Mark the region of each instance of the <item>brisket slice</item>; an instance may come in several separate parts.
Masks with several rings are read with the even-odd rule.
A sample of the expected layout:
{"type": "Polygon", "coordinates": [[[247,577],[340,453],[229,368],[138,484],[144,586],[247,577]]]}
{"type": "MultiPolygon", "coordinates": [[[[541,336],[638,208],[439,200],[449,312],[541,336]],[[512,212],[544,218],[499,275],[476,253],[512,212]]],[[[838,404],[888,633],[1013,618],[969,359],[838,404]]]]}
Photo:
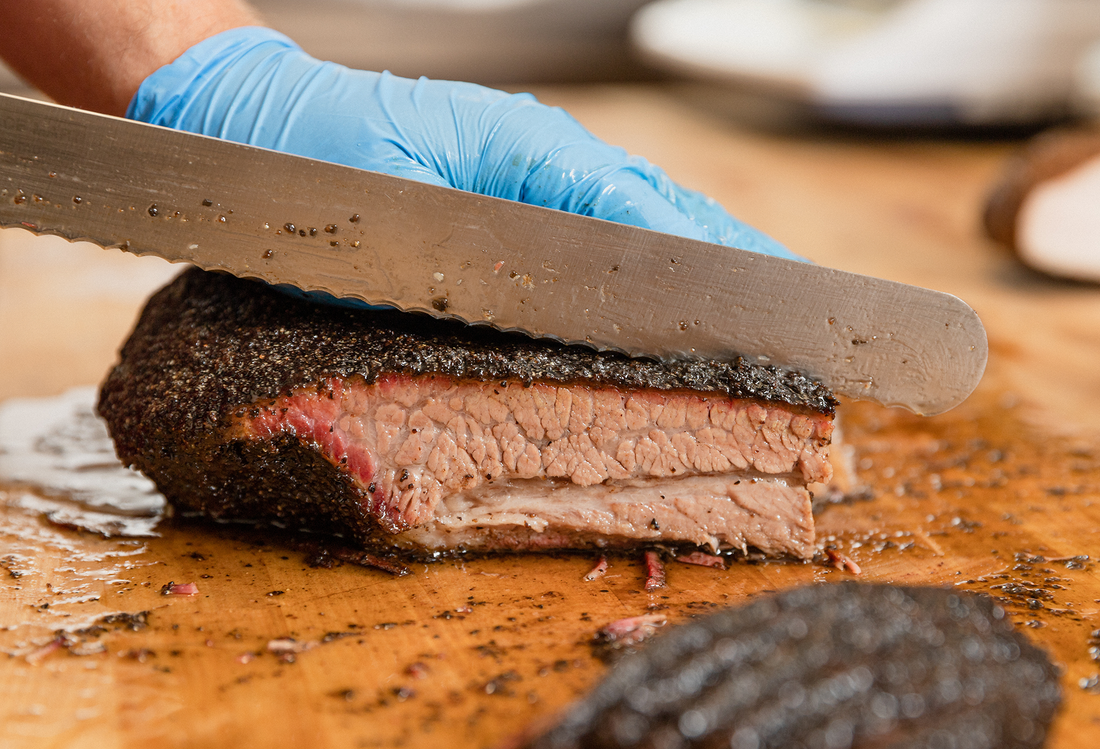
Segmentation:
{"type": "Polygon", "coordinates": [[[193,268],[152,297],[101,391],[99,405],[122,461],[148,474],[177,509],[218,518],[265,519],[349,535],[361,543],[418,550],[622,547],[657,541],[808,557],[813,551],[813,522],[807,483],[827,481],[834,401],[827,389],[800,375],[736,361],[664,363],[605,353],[410,314],[319,305],[291,298],[263,284],[193,268]]]}

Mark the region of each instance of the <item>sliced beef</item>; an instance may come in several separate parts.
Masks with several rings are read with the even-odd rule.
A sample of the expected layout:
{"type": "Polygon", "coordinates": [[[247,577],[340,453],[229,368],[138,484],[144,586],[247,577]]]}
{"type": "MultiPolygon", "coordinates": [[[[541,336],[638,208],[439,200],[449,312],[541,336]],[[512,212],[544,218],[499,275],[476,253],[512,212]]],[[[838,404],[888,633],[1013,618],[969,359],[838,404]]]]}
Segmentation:
{"type": "Polygon", "coordinates": [[[806,556],[813,552],[813,523],[806,483],[827,481],[834,400],[823,387],[799,375],[736,361],[660,363],[390,311],[355,310],[314,304],[288,297],[265,285],[191,269],[152,298],[102,390],[99,405],[123,461],[147,473],[176,507],[220,518],[264,518],[351,535],[362,543],[418,549],[531,549],[629,546],[652,540],[806,556]]]}

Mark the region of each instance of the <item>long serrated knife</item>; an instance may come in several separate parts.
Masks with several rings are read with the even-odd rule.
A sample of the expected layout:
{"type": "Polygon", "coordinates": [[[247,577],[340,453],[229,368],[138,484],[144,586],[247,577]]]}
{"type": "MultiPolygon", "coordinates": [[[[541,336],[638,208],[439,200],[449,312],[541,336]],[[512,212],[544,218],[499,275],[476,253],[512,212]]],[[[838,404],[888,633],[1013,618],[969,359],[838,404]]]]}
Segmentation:
{"type": "Polygon", "coordinates": [[[959,299],[943,293],[575,215],[0,94],[0,225],[111,247],[358,300],[639,355],[728,359],[737,356],[810,374],[840,394],[933,415],[957,405],[977,386],[988,356],[984,328],[973,310],[959,299]]]}

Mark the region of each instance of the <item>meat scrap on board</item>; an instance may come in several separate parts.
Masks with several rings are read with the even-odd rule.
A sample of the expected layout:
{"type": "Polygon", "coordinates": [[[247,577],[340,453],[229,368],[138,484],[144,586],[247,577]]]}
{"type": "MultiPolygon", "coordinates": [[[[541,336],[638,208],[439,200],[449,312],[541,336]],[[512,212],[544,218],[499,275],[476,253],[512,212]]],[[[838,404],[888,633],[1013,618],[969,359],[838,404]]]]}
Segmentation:
{"type": "Polygon", "coordinates": [[[261,519],[345,534],[362,544],[420,551],[630,548],[659,542],[698,546],[712,551],[754,548],[768,554],[809,558],[815,549],[809,482],[827,482],[835,400],[824,387],[803,376],[745,362],[657,362],[393,311],[354,309],[308,303],[253,281],[192,269],[152,297],[101,391],[98,409],[107,422],[121,459],[150,476],[177,509],[217,518],[261,519]]]}

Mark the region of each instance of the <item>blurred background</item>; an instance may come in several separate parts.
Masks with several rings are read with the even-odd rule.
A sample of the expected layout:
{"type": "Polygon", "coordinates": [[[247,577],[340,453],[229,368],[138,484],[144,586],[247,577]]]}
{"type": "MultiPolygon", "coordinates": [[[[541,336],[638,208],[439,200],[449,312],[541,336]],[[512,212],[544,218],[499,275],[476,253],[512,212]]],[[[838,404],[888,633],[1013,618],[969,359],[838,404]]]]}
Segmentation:
{"type": "MultiPolygon", "coordinates": [[[[359,68],[507,86],[529,83],[638,80],[665,77],[704,80],[785,100],[812,104],[818,114],[833,119],[981,123],[1051,118],[1100,106],[1100,53],[1089,46],[1100,39],[1100,5],[1094,0],[658,0],[315,0],[307,4],[290,0],[253,0],[269,24],[294,38],[315,56],[359,68]]],[[[12,93],[23,88],[12,72],[0,66],[0,87],[12,93]]]]}
{"type": "MultiPolygon", "coordinates": [[[[512,88],[530,84],[671,79],[706,81],[715,97],[748,94],[824,120],[860,124],[964,126],[1045,122],[1100,109],[1100,4],[1097,0],[657,0],[313,0],[253,0],[269,24],[295,39],[314,56],[367,70],[387,69],[398,75],[463,80],[512,88]]],[[[13,93],[23,87],[9,71],[0,68],[0,88],[13,93]]]]}

